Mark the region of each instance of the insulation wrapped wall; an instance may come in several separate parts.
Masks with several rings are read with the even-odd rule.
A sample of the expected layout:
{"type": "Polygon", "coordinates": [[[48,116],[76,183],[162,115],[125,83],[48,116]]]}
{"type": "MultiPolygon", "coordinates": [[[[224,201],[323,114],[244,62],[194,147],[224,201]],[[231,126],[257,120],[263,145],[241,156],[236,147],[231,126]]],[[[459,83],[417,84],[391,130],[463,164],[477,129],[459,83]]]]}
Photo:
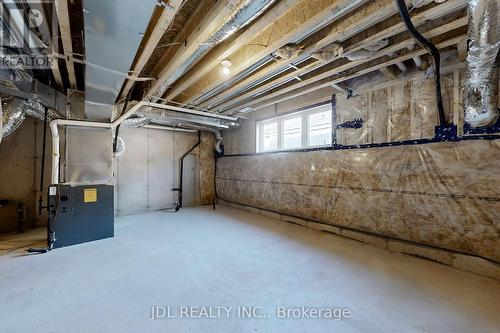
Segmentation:
{"type": "MultiPolygon", "coordinates": [[[[338,128],[337,133],[338,144],[349,145],[402,141],[414,139],[430,139],[434,137],[435,129],[439,122],[433,81],[423,78],[415,78],[396,82],[381,88],[360,91],[357,96],[347,98],[346,94],[338,94],[337,124],[343,124],[362,118],[363,123],[361,128],[338,128]]],[[[446,120],[451,123],[454,119],[454,73],[443,75],[441,79],[446,120]]]]}
{"type": "Polygon", "coordinates": [[[500,210],[500,165],[497,160],[500,155],[500,141],[473,141],[351,150],[303,152],[226,157],[217,160],[217,194],[220,199],[300,217],[397,238],[479,255],[500,262],[500,222],[497,215],[500,210]]]}
{"type": "Polygon", "coordinates": [[[203,131],[202,133],[200,146],[198,148],[199,153],[200,191],[200,204],[205,205],[212,204],[215,200],[215,190],[214,186],[215,180],[215,156],[214,152],[215,138],[213,134],[209,132],[203,131]]]}
{"type": "MultiPolygon", "coordinates": [[[[478,255],[500,262],[500,222],[498,215],[500,208],[499,172],[500,140],[492,141],[464,141],[456,143],[438,143],[419,145],[349,150],[298,152],[244,156],[229,156],[217,160],[217,194],[220,199],[354,229],[478,255]]],[[[359,92],[359,96],[348,98],[342,94],[337,94],[337,124],[344,123],[361,117],[364,121],[361,128],[338,128],[337,133],[338,144],[349,145],[396,141],[434,137],[434,128],[438,123],[433,82],[422,78],[412,78],[383,84],[359,92]]],[[[464,71],[458,69],[442,77],[444,106],[447,121],[458,124],[459,135],[463,126],[463,93],[464,71]]],[[[239,128],[225,132],[226,154],[244,154],[255,153],[255,120],[244,120],[239,128]]],[[[326,93],[322,100],[328,100],[326,93]]],[[[293,105],[294,99],[287,104],[293,105]]]]}

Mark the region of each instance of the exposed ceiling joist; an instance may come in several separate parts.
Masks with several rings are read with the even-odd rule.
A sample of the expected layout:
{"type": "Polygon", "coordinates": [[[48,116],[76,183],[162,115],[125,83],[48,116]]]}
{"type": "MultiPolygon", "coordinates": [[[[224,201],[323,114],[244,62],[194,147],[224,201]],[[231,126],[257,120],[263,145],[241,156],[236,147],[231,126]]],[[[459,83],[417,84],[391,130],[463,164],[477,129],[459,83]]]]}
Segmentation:
{"type": "Polygon", "coordinates": [[[73,59],[73,54],[72,37],[70,23],[69,18],[68,5],[67,0],[55,0],[55,5],[57,13],[61,36],[66,65],[69,79],[70,85],[72,89],[77,89],[76,77],[73,59]]]}
{"type": "MultiPolygon", "coordinates": [[[[313,71],[338,59],[338,57],[333,57],[327,61],[317,62],[313,63],[284,76],[273,79],[269,82],[245,94],[236,97],[236,94],[240,94],[252,87],[248,83],[242,87],[238,85],[218,96],[208,105],[202,104],[203,107],[212,108],[223,109],[247,98],[260,94],[281,84],[288,83],[289,79],[297,75],[303,75],[313,71]],[[219,103],[230,98],[230,100],[219,106],[219,103]]],[[[415,16],[413,20],[414,24],[418,26],[435,19],[445,16],[458,10],[465,6],[465,0],[450,0],[450,1],[430,9],[415,16]]],[[[406,28],[403,23],[398,23],[375,34],[368,35],[366,38],[344,49],[344,56],[354,53],[369,44],[383,39],[391,37],[406,30],[406,28]]],[[[372,19],[379,16],[378,11],[371,14],[362,13],[365,14],[360,18],[359,23],[354,26],[350,25],[339,30],[337,34],[342,36],[349,35],[351,36],[365,29],[367,24],[372,19]]],[[[331,33],[328,38],[330,42],[336,34],[331,33]]],[[[389,9],[393,7],[392,1],[388,2],[389,9]]],[[[326,42],[321,41],[317,43],[322,45],[326,42]]],[[[341,41],[340,36],[336,41],[341,41]]],[[[307,54],[312,54],[310,50],[307,54]]]]}
{"type": "MultiPolygon", "coordinates": [[[[257,88],[239,96],[231,99],[223,104],[217,106],[218,109],[223,110],[233,105],[240,103],[244,100],[261,94],[278,86],[289,82],[294,76],[306,74],[316,70],[338,59],[337,56],[328,61],[316,62],[271,81],[257,88]]],[[[429,21],[429,20],[438,18],[453,12],[466,4],[461,0],[454,1],[452,0],[431,9],[415,17],[414,24],[419,25],[429,21]]],[[[404,25],[397,24],[397,28],[391,27],[379,33],[375,41],[385,38],[404,31],[404,25]]],[[[365,39],[345,49],[344,56],[357,51],[374,40],[371,35],[365,39]]],[[[468,19],[465,17],[446,25],[449,31],[456,29],[463,26],[467,25],[468,19]]],[[[442,29],[437,28],[428,33],[429,37],[434,37],[433,33],[437,32],[441,33],[442,29]]],[[[210,107],[214,107],[213,103],[210,107]]]]}
{"type": "Polygon", "coordinates": [[[385,67],[387,68],[381,68],[380,71],[381,72],[389,79],[392,80],[394,80],[398,78],[398,76],[394,70],[390,67],[385,67]]]}
{"type": "MultiPolygon", "coordinates": [[[[141,74],[148,61],[164,34],[170,26],[174,18],[181,6],[184,0],[170,0],[167,5],[164,6],[160,17],[146,44],[141,52],[139,57],[135,63],[132,70],[133,74],[137,75],[141,74]]],[[[122,97],[127,96],[134,83],[132,80],[127,80],[121,94],[122,97]]]]}
{"type": "Polygon", "coordinates": [[[162,71],[157,79],[147,93],[148,96],[158,97],[162,97],[169,85],[174,82],[169,83],[169,81],[176,81],[174,74],[178,74],[180,68],[182,68],[186,61],[195,54],[196,51],[202,47],[204,42],[225,24],[230,17],[238,10],[237,1],[229,1],[220,1],[210,12],[186,41],[185,47],[179,49],[168,64],[162,71]]]}
{"type": "MultiPolygon", "coordinates": [[[[357,77],[413,58],[417,56],[421,56],[428,53],[425,49],[419,49],[380,63],[372,65],[373,60],[386,56],[398,50],[405,49],[413,41],[409,39],[396,45],[389,47],[378,52],[373,56],[369,58],[348,63],[293,85],[288,86],[275,92],[256,99],[243,105],[230,108],[226,113],[231,114],[244,107],[250,107],[257,109],[264,107],[313,91],[357,77]],[[369,64],[366,68],[361,69],[353,74],[339,77],[339,73],[364,64],[369,64]]],[[[436,45],[440,49],[454,45],[467,38],[466,34],[457,37],[449,39],[436,45]]],[[[439,28],[443,33],[449,31],[447,25],[439,28]]]]}
{"type": "Polygon", "coordinates": [[[243,62],[240,63],[235,66],[232,74],[227,77],[221,77],[212,84],[197,92],[191,93],[189,99],[182,101],[185,103],[193,103],[197,104],[204,101],[199,99],[207,92],[213,90],[223,83],[226,83],[237,76],[239,74],[273,53],[287,44],[291,44],[299,42],[306,37],[316,32],[349,13],[367,2],[367,0],[340,0],[329,6],[313,16],[307,19],[301,24],[294,29],[274,38],[273,42],[262,50],[257,52],[243,62]]]}
{"type": "Polygon", "coordinates": [[[393,0],[384,0],[382,4],[369,4],[364,10],[354,14],[353,19],[357,25],[347,24],[342,21],[337,21],[329,34],[317,42],[303,50],[303,51],[292,56],[291,58],[282,60],[260,71],[254,75],[242,81],[228,89],[224,92],[206,100],[200,105],[204,107],[212,108],[234,95],[234,92],[243,92],[264,81],[268,80],[272,77],[287,70],[291,67],[297,69],[294,65],[310,57],[312,54],[333,43],[342,41],[371,26],[395,14],[397,10],[393,0]]]}
{"type": "Polygon", "coordinates": [[[194,83],[219,65],[223,60],[227,58],[263,30],[282,16],[289,10],[297,4],[301,0],[282,0],[241,34],[238,38],[228,45],[221,45],[215,49],[210,54],[210,58],[200,66],[190,76],[186,78],[183,77],[178,83],[174,85],[170,92],[168,92],[165,99],[170,100],[174,98],[184,91],[194,83]]]}
{"type": "MultiPolygon", "coordinates": [[[[57,40],[54,41],[48,25],[49,22],[52,22],[52,28],[57,30],[57,22],[53,20],[56,18],[54,17],[49,18],[46,11],[43,6],[42,2],[28,2],[29,7],[33,10],[41,14],[43,18],[42,22],[46,22],[46,24],[41,24],[38,28],[43,41],[47,45],[49,45],[52,49],[50,50],[52,54],[57,53],[57,40]]],[[[50,61],[50,65],[56,86],[61,91],[64,87],[64,86],[59,66],[59,61],[56,57],[52,57],[50,61]]]]}

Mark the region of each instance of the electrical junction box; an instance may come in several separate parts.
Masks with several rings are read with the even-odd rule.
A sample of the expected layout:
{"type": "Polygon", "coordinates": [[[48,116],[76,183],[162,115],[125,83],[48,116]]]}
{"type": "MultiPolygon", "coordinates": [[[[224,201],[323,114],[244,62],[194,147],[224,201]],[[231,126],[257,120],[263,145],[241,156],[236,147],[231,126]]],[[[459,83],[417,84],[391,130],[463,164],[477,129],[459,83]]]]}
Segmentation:
{"type": "Polygon", "coordinates": [[[58,184],[49,186],[49,237],[55,239],[52,248],[57,248],[108,238],[114,236],[114,188],[110,185],[78,185],[58,184]]]}

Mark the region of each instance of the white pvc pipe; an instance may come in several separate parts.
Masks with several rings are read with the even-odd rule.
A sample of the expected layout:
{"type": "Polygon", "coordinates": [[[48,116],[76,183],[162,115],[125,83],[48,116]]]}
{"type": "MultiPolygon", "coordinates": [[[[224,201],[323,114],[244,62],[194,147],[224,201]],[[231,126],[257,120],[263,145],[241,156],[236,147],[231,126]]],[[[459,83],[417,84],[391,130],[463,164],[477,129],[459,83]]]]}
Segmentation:
{"type": "MultiPolygon", "coordinates": [[[[419,69],[421,68],[423,63],[421,57],[419,56],[415,56],[417,57],[413,57],[412,59],[417,67],[417,69],[419,69]]],[[[413,51],[415,48],[415,44],[410,45],[408,48],[409,51],[413,51]]]]}
{"type": "Polygon", "coordinates": [[[177,128],[164,126],[156,125],[146,125],[142,127],[147,129],[162,130],[179,132],[185,132],[192,133],[197,132],[197,130],[191,129],[177,128]]]}
{"type": "Polygon", "coordinates": [[[405,64],[403,62],[399,62],[395,64],[401,71],[401,72],[405,73],[407,72],[407,68],[405,64]]]}
{"type": "MultiPolygon", "coordinates": [[[[52,138],[52,163],[51,184],[59,184],[59,159],[60,155],[59,148],[60,139],[58,130],[58,126],[72,126],[98,128],[108,128],[113,130],[124,121],[144,106],[174,111],[178,112],[187,113],[203,116],[234,121],[238,118],[205,112],[156,103],[153,103],[144,101],[140,101],[117,119],[110,123],[93,122],[64,119],[55,119],[50,122],[50,127],[52,138]]],[[[165,129],[165,127],[158,126],[158,128],[165,129]]],[[[147,125],[151,127],[155,125],[147,125]]]]}
{"type": "Polygon", "coordinates": [[[231,121],[235,121],[239,120],[235,117],[207,112],[194,110],[186,108],[169,105],[162,104],[158,103],[146,102],[147,103],[146,105],[150,107],[163,109],[167,110],[176,111],[181,113],[185,113],[202,116],[213,118],[226,120],[231,121]]]}

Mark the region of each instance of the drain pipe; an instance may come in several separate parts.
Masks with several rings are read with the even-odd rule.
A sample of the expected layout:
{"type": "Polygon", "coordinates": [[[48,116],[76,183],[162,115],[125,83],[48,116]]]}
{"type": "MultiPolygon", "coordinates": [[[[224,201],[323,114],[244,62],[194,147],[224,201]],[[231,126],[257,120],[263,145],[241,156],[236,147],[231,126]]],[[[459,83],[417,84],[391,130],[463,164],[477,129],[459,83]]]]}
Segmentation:
{"type": "Polygon", "coordinates": [[[178,209],[183,207],[183,174],[184,160],[194,149],[200,145],[201,141],[201,131],[198,131],[198,141],[187,151],[181,156],[180,161],[180,170],[179,183],[179,187],[176,189],[179,193],[179,198],[178,207],[176,207],[176,212],[178,209]]]}
{"type": "Polygon", "coordinates": [[[40,182],[40,189],[38,202],[39,204],[38,211],[38,215],[42,214],[43,205],[43,194],[44,183],[45,167],[46,145],[47,130],[48,116],[48,107],[45,107],[44,120],[43,136],[42,151],[41,165],[40,182]]]}
{"type": "Polygon", "coordinates": [[[426,49],[433,57],[433,63],[435,83],[437,103],[438,109],[440,126],[446,126],[446,121],[443,103],[442,98],[440,76],[440,55],[439,51],[435,45],[433,44],[421,34],[418,31],[413,24],[405,2],[405,0],[395,0],[401,17],[408,30],[422,47],[426,49]]]}

